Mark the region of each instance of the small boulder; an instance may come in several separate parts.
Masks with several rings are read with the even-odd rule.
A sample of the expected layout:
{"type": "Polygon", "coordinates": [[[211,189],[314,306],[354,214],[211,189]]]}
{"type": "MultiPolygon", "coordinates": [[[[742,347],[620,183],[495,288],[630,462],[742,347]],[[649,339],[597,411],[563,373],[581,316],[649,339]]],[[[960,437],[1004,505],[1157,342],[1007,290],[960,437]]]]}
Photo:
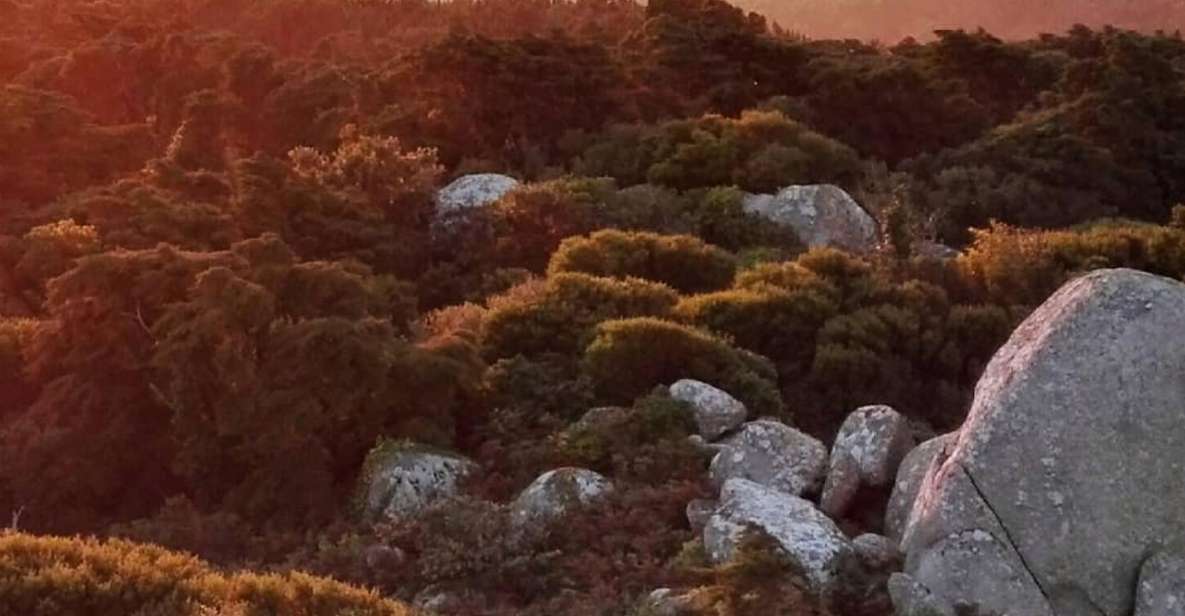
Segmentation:
{"type": "Polygon", "coordinates": [[[832,452],[829,464],[829,468],[819,502],[821,510],[836,519],[840,519],[858,495],[861,485],[858,463],[846,452],[832,452]]]}
{"type": "Polygon", "coordinates": [[[878,226],[875,220],[847,193],[837,186],[826,185],[797,185],[784,188],[775,195],[762,194],[746,195],[743,201],[743,207],[745,211],[793,229],[803,243],[810,247],[830,246],[854,252],[868,253],[875,249],[878,239],[878,226]]]}
{"type": "Polygon", "coordinates": [[[886,509],[884,525],[885,535],[896,542],[901,542],[906,523],[923,480],[932,463],[948,446],[953,445],[958,433],[950,433],[929,440],[916,447],[907,454],[899,467],[895,483],[886,509]]]}
{"type": "Polygon", "coordinates": [[[693,408],[694,418],[699,432],[706,440],[714,440],[743,423],[748,413],[745,405],[726,392],[706,383],[694,380],[686,379],[677,382],[669,388],[670,397],[687,403],[693,408]]]}
{"type": "Polygon", "coordinates": [[[894,542],[880,535],[864,534],[852,540],[853,555],[845,560],[840,569],[840,573],[832,599],[832,612],[838,614],[873,614],[880,615],[893,613],[892,601],[888,591],[888,581],[891,575],[901,570],[902,556],[894,542]]]}
{"type": "Polygon", "coordinates": [[[935,595],[907,574],[901,573],[895,573],[890,576],[888,583],[888,591],[897,616],[958,616],[952,606],[944,599],[935,595]]]}
{"type": "Polygon", "coordinates": [[[541,475],[526,488],[510,505],[511,518],[516,525],[520,526],[531,523],[545,522],[562,516],[578,508],[590,505],[601,499],[612,491],[612,483],[603,476],[590,470],[566,467],[549,471],[541,475]]]}
{"type": "Polygon", "coordinates": [[[867,533],[859,536],[852,540],[853,547],[862,564],[870,571],[886,573],[899,571],[902,565],[903,557],[895,541],[881,535],[867,533]]]}
{"type": "Polygon", "coordinates": [[[881,405],[862,407],[848,416],[841,427],[831,451],[829,472],[822,496],[822,509],[833,517],[843,516],[861,486],[878,488],[887,486],[893,481],[901,461],[913,446],[911,428],[906,418],[890,407],[881,405]]]}
{"type": "Polygon", "coordinates": [[[647,616],[685,616],[696,612],[694,598],[688,595],[677,594],[669,588],[659,588],[648,594],[642,601],[636,614],[647,616]]]}
{"type": "Polygon", "coordinates": [[[1134,616],[1185,616],[1185,553],[1177,549],[1161,549],[1146,560],[1140,570],[1139,582],[1136,591],[1136,600],[1134,616]]]}
{"type": "Polygon", "coordinates": [[[469,209],[482,207],[499,200],[505,195],[519,186],[519,182],[511,177],[499,174],[488,173],[461,176],[437,192],[437,215],[446,215],[469,209]]]}
{"type": "Polygon", "coordinates": [[[685,511],[691,531],[698,533],[702,531],[711,517],[719,507],[719,502],[705,499],[694,499],[687,504],[685,511]]]}
{"type": "Polygon", "coordinates": [[[716,443],[712,443],[705,440],[700,434],[692,434],[687,437],[687,442],[699,453],[705,455],[714,455],[724,449],[723,445],[716,443]]]}
{"type": "Polygon", "coordinates": [[[735,433],[721,441],[722,449],[712,460],[709,471],[711,478],[717,486],[723,486],[728,480],[736,478],[749,480],[761,485],[796,496],[817,490],[822,480],[827,463],[827,452],[823,444],[816,439],[780,422],[768,420],[761,420],[746,423],[735,433]]]}
{"type": "Polygon", "coordinates": [[[716,563],[726,562],[733,557],[748,528],[756,528],[773,539],[784,554],[805,577],[813,592],[821,596],[829,595],[844,560],[852,557],[853,548],[840,529],[825,515],[804,499],[743,479],[729,479],[721,490],[720,509],[710,518],[703,532],[704,546],[710,560],[716,563]]]}
{"type": "Polygon", "coordinates": [[[367,455],[360,481],[361,500],[365,513],[372,518],[413,516],[439,500],[456,495],[461,481],[479,469],[478,464],[460,455],[413,443],[392,441],[379,444],[367,455]]]}

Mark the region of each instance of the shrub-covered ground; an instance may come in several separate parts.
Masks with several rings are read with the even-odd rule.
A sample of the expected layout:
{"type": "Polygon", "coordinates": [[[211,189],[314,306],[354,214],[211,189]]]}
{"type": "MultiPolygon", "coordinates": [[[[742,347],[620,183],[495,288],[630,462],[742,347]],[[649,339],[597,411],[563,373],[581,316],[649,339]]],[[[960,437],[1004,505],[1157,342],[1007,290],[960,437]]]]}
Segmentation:
{"type": "MultiPolygon", "coordinates": [[[[0,0],[0,511],[25,532],[121,537],[194,553],[213,564],[116,541],[0,537],[0,584],[33,595],[49,563],[124,562],[106,573],[137,589],[153,561],[181,569],[152,583],[189,589],[168,599],[252,614],[255,591],[354,603],[365,613],[401,613],[375,597],[292,573],[305,570],[359,584],[399,600],[450,592],[456,614],[628,614],[644,594],[659,586],[696,587],[703,609],[722,614],[814,614],[819,607],[758,544],[735,564],[707,567],[683,511],[688,501],[711,493],[686,409],[659,388],[692,377],[727,388],[757,416],[777,417],[829,442],[845,415],[863,404],[891,404],[928,432],[958,426],[982,368],[1017,323],[1066,279],[1093,268],[1125,266],[1181,279],[1185,272],[1185,105],[1185,44],[1179,36],[1083,27],[1008,44],[985,32],[950,31],[893,45],[801,39],[718,0],[426,2],[127,0],[78,3],[0,0]],[[351,508],[365,454],[384,439],[405,439],[466,454],[482,466],[458,497],[419,519],[364,522],[351,508]],[[829,182],[848,190],[880,222],[881,245],[866,255],[806,246],[794,233],[744,213],[744,193],[829,182]],[[526,538],[509,530],[505,504],[542,472],[561,466],[589,467],[617,484],[613,497],[526,538]],[[439,215],[435,192],[459,175],[490,171],[523,179],[522,186],[487,207],[439,215]],[[619,423],[572,427],[589,408],[626,408],[619,423]],[[962,251],[953,259],[927,257],[935,241],[962,251]],[[270,573],[223,574],[231,566],[270,573]]],[[[69,589],[102,601],[93,565],[63,565],[69,589]]]]}

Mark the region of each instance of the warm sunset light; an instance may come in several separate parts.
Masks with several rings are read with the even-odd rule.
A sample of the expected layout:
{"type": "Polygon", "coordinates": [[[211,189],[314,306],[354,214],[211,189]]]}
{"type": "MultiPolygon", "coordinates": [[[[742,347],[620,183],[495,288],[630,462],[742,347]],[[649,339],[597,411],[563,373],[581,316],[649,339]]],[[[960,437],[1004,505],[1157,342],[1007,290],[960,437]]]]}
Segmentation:
{"type": "Polygon", "coordinates": [[[1185,0],[0,0],[0,616],[1185,616],[1185,24],[1185,0]]]}

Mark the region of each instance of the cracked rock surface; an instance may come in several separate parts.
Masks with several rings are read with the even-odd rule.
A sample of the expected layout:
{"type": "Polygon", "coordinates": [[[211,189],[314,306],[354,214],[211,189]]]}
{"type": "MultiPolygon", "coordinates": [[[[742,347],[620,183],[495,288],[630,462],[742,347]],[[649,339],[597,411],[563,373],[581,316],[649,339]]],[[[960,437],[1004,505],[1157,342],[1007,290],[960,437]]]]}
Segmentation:
{"type": "Polygon", "coordinates": [[[709,471],[712,480],[721,488],[729,479],[742,478],[782,492],[796,496],[817,489],[821,483],[827,467],[827,451],[824,445],[816,439],[780,422],[768,420],[760,420],[746,423],[735,433],[720,441],[721,448],[711,463],[709,471]]]}
{"type": "Polygon", "coordinates": [[[919,445],[907,454],[899,468],[886,510],[884,525],[886,536],[897,542],[901,541],[905,525],[924,478],[931,465],[944,449],[955,442],[957,434],[952,433],[932,438],[919,445]]]}
{"type": "MultiPolygon", "coordinates": [[[[1185,465],[1180,457],[1185,431],[1185,284],[1133,270],[1100,270],[1069,282],[1027,319],[991,361],[979,383],[970,414],[953,445],[936,458],[924,478],[904,532],[903,545],[910,585],[898,580],[898,596],[925,596],[942,604],[984,609],[998,613],[1125,616],[1133,611],[1139,570],[1150,552],[1185,537],[1185,465]]],[[[901,614],[912,614],[908,606],[898,605],[901,614]]]]}

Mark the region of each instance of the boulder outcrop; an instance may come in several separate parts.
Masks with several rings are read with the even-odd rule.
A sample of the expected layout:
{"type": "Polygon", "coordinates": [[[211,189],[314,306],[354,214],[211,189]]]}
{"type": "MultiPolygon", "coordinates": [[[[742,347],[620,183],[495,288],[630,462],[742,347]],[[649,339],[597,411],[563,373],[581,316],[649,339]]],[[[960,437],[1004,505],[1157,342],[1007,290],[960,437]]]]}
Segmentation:
{"type": "MultiPolygon", "coordinates": [[[[954,444],[928,468],[905,530],[906,572],[912,581],[945,604],[1010,614],[1123,616],[1132,613],[1141,566],[1150,553],[1185,536],[1185,462],[1181,455],[1185,432],[1185,284],[1133,270],[1100,270],[1069,282],[1040,307],[1016,331],[990,362],[978,385],[970,413],[954,444]]],[[[910,605],[897,605],[903,615],[917,614],[910,605]]]]}

